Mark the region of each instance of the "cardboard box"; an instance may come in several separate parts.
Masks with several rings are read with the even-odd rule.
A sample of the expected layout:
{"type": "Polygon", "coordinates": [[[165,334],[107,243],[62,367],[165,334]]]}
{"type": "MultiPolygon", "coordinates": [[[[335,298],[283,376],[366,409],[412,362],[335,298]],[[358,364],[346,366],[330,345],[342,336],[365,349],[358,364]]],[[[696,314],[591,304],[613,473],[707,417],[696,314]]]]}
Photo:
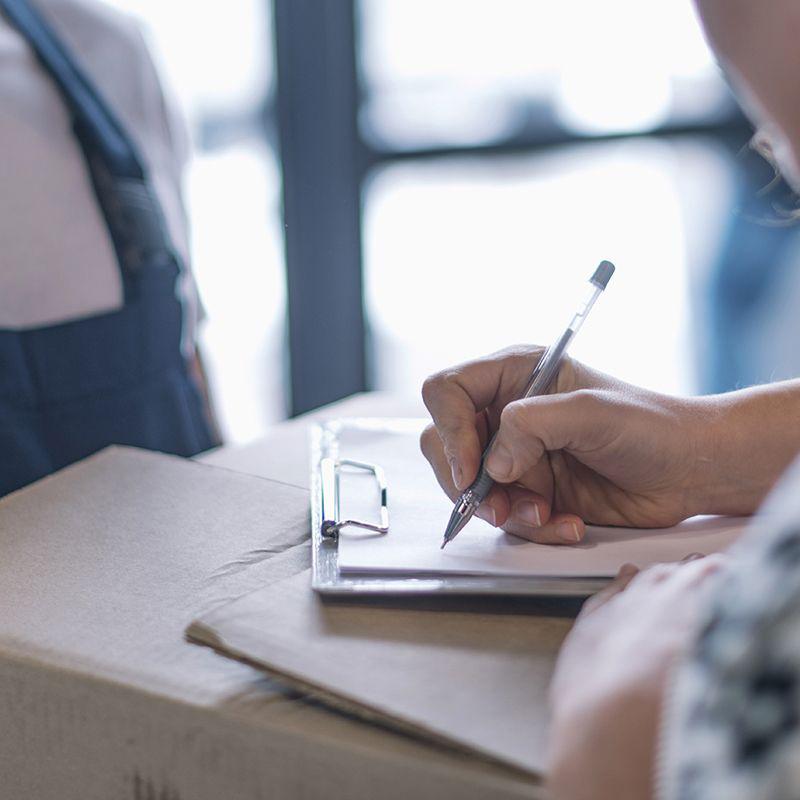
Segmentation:
{"type": "MultiPolygon", "coordinates": [[[[306,450],[304,425],[294,422],[244,454],[250,470],[260,448],[288,480],[282,487],[259,478],[193,464],[190,490],[200,499],[176,510],[197,507],[179,533],[166,523],[176,511],[172,487],[178,470],[185,476],[186,462],[129,450],[105,452],[0,501],[0,800],[232,800],[260,798],[323,798],[327,800],[519,798],[540,796],[536,782],[507,770],[330,712],[302,698],[287,694],[254,670],[184,641],[183,628],[199,612],[308,567],[307,491],[290,480],[302,474],[306,450]],[[220,493],[220,508],[235,506],[238,492],[247,497],[234,520],[215,512],[214,493],[220,493]]],[[[236,466],[237,453],[219,452],[210,459],[236,466]]],[[[354,409],[361,414],[369,400],[360,399],[354,409]]],[[[332,414],[350,414],[346,403],[332,414]]]]}

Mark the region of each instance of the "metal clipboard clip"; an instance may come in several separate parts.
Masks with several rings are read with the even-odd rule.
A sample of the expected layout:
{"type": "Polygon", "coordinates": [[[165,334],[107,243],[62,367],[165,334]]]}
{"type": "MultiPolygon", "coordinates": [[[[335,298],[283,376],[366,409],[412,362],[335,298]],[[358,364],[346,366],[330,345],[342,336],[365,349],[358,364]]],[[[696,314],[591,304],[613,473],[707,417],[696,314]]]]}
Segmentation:
{"type": "Polygon", "coordinates": [[[327,457],[320,460],[322,522],[319,528],[322,536],[329,539],[336,539],[340,531],[346,527],[356,527],[384,535],[389,532],[389,518],[387,484],[384,470],[378,465],[347,459],[338,459],[327,457]],[[379,492],[380,504],[380,520],[377,524],[355,519],[341,519],[340,507],[341,482],[340,477],[342,466],[348,466],[368,472],[374,475],[379,492]]]}

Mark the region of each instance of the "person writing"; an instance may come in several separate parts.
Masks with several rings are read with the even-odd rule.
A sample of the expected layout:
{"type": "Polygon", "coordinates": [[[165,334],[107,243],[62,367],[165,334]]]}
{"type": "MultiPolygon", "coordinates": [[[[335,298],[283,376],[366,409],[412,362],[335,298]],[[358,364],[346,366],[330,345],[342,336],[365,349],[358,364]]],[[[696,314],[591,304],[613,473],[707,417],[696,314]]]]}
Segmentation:
{"type": "MultiPolygon", "coordinates": [[[[800,449],[800,380],[707,397],[674,398],[631,386],[567,360],[550,395],[515,402],[542,350],[517,348],[447,370],[427,380],[422,394],[434,420],[420,443],[443,488],[453,500],[475,478],[482,447],[496,430],[497,438],[485,465],[497,484],[478,513],[489,522],[531,540],[568,546],[583,539],[586,523],[653,527],[668,526],[695,514],[756,514],[748,532],[730,553],[642,570],[627,564],[609,586],[587,601],[560,653],[551,691],[552,715],[549,788],[555,800],[662,798],[672,800],[719,800],[800,797],[800,498],[800,463],[790,468],[800,449]]],[[[787,180],[800,189],[800,3],[794,0],[758,4],[741,0],[696,0],[707,35],[787,180]]]]}

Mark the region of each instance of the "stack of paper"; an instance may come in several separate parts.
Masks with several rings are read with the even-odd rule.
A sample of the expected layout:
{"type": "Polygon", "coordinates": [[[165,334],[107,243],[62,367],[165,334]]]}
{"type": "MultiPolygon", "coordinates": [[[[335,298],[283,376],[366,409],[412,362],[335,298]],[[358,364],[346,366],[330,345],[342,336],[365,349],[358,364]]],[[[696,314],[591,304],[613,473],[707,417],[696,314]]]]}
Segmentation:
{"type": "MultiPolygon", "coordinates": [[[[579,546],[539,545],[501,532],[476,517],[445,550],[440,549],[442,535],[453,505],[438,485],[429,465],[419,450],[418,433],[423,423],[387,430],[357,425],[342,427],[337,448],[344,457],[380,464],[387,474],[391,532],[384,536],[365,534],[355,529],[344,529],[339,541],[338,564],[341,573],[471,575],[582,578],[613,577],[625,561],[643,567],[660,562],[676,561],[692,553],[707,554],[725,549],[740,535],[748,520],[743,518],[696,517],[673,528],[648,530],[589,526],[585,540],[579,546]]],[[[343,517],[371,518],[376,514],[375,493],[367,476],[342,474],[343,517]]]]}

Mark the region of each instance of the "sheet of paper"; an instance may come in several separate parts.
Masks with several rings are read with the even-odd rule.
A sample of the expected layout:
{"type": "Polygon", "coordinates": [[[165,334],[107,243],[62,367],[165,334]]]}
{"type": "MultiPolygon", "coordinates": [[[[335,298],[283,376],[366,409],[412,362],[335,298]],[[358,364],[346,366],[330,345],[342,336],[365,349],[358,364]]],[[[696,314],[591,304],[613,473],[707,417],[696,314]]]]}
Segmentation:
{"type": "MultiPolygon", "coordinates": [[[[585,541],[576,547],[539,545],[506,534],[476,517],[445,550],[440,549],[443,532],[453,505],[440,489],[426,460],[419,451],[418,435],[423,423],[408,425],[405,431],[393,432],[347,426],[341,431],[340,456],[380,464],[387,475],[391,531],[384,536],[361,533],[356,528],[341,531],[337,560],[342,573],[449,574],[548,577],[612,577],[626,561],[642,567],[655,563],[679,560],[691,553],[710,553],[726,549],[737,539],[749,520],[741,518],[696,517],[673,528],[649,530],[589,527],[585,541]]],[[[376,518],[377,498],[369,476],[344,473],[342,479],[342,514],[364,519],[376,518]]]]}

